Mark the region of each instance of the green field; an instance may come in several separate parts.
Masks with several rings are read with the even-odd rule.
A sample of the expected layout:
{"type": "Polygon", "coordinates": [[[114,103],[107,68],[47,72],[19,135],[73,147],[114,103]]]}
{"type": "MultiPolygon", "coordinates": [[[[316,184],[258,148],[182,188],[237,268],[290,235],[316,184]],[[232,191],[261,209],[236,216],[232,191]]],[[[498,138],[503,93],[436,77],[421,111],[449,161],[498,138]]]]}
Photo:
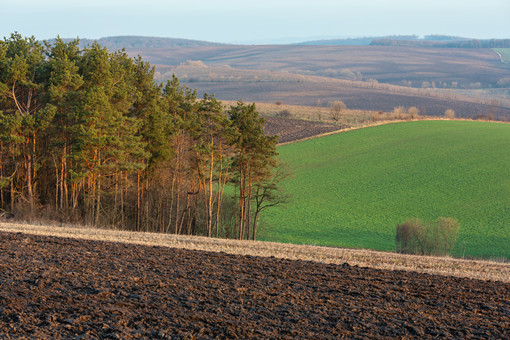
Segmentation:
{"type": "Polygon", "coordinates": [[[510,63],[510,48],[494,48],[493,50],[500,54],[503,60],[502,61],[506,63],[510,63]]]}
{"type": "Polygon", "coordinates": [[[510,258],[510,124],[463,121],[419,121],[377,126],[278,147],[280,157],[294,172],[294,176],[284,182],[285,189],[293,195],[292,202],[281,208],[268,209],[264,214],[259,239],[282,242],[388,250],[394,250],[395,225],[411,217],[432,221],[442,216],[456,218],[460,223],[461,229],[455,252],[456,256],[470,256],[488,258],[510,258]]]}

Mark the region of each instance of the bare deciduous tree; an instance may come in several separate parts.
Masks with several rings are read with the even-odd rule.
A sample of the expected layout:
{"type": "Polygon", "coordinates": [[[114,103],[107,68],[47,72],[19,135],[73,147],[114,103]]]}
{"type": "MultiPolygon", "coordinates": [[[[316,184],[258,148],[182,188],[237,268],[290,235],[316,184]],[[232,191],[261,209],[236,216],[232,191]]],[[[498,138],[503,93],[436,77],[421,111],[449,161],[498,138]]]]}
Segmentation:
{"type": "Polygon", "coordinates": [[[330,116],[330,117],[333,121],[338,122],[342,116],[342,112],[347,108],[344,102],[342,101],[334,101],[329,103],[330,111],[331,109],[330,116]]]}
{"type": "Polygon", "coordinates": [[[446,118],[453,119],[455,116],[455,111],[451,109],[447,109],[444,114],[446,118]]]}
{"type": "Polygon", "coordinates": [[[409,219],[404,223],[396,226],[396,251],[400,253],[424,255],[433,255],[444,256],[452,253],[459,231],[459,222],[452,218],[440,217],[437,221],[430,223],[425,223],[417,219],[409,219]]]}
{"type": "Polygon", "coordinates": [[[417,118],[420,112],[420,110],[416,107],[413,106],[408,109],[408,115],[409,115],[411,119],[413,119],[417,118]]]}

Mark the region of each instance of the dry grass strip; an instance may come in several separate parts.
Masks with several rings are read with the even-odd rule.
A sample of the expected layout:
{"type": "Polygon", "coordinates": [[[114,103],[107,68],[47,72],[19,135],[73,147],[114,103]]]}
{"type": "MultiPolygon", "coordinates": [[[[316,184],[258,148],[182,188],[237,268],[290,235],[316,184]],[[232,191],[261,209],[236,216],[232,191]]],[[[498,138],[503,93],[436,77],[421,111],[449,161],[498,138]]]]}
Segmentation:
{"type": "Polygon", "coordinates": [[[287,259],[312,261],[335,264],[349,263],[348,264],[387,270],[406,270],[426,273],[495,281],[510,282],[510,263],[506,263],[487,261],[458,259],[443,257],[429,257],[356,249],[350,249],[301,245],[294,245],[268,242],[215,239],[203,237],[137,232],[69,226],[36,225],[8,223],[0,223],[0,231],[11,232],[18,232],[30,234],[115,242],[188,249],[230,253],[231,254],[283,258],[287,259]]]}

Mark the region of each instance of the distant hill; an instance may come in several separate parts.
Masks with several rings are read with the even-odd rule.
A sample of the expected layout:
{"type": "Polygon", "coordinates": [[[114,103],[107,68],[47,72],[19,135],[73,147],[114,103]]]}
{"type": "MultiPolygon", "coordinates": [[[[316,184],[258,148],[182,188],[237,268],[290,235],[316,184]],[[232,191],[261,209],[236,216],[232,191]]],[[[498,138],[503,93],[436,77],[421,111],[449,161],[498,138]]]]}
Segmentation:
{"type": "Polygon", "coordinates": [[[433,46],[434,44],[455,43],[453,42],[469,41],[473,39],[454,36],[442,35],[428,35],[422,38],[416,35],[396,35],[392,36],[372,37],[334,39],[307,41],[294,44],[295,45],[349,45],[353,46],[376,45],[381,45],[384,43],[388,43],[388,45],[417,46],[433,46]]]}
{"type": "Polygon", "coordinates": [[[339,39],[334,39],[307,41],[294,44],[295,45],[324,45],[355,46],[364,46],[368,45],[375,46],[392,46],[448,48],[510,48],[510,39],[475,39],[462,37],[443,35],[428,35],[422,38],[415,35],[397,35],[395,36],[370,37],[339,39]]]}
{"type": "MultiPolygon", "coordinates": [[[[417,47],[438,47],[461,48],[506,48],[510,47],[510,39],[492,39],[482,40],[452,36],[444,35],[429,35],[422,38],[415,35],[397,35],[393,36],[346,38],[306,41],[287,45],[294,45],[355,46],[394,46],[417,47]]],[[[131,49],[180,48],[191,48],[221,46],[236,46],[236,45],[205,41],[185,39],[156,37],[134,36],[114,36],[112,37],[105,37],[98,39],[80,39],[80,46],[84,47],[91,44],[95,41],[111,50],[131,49]]],[[[69,41],[73,39],[63,39],[69,41]]]]}
{"type": "MultiPolygon", "coordinates": [[[[443,115],[446,109],[452,109],[461,117],[493,117],[497,119],[508,119],[510,115],[510,103],[508,83],[510,76],[509,64],[501,61],[505,54],[486,48],[444,48],[408,46],[367,46],[371,37],[347,39],[319,40],[297,45],[239,45],[180,39],[150,37],[123,36],[100,38],[98,42],[112,51],[126,48],[128,55],[135,57],[139,55],[156,67],[155,80],[164,83],[175,73],[183,83],[190,83],[200,93],[214,93],[218,99],[235,101],[241,98],[246,101],[267,102],[283,101],[287,104],[306,105],[326,105],[329,101],[342,100],[350,109],[391,111],[397,106],[418,107],[423,115],[443,115]]],[[[388,36],[389,40],[402,43],[437,42],[470,42],[471,39],[448,36],[388,36]]],[[[95,40],[83,39],[81,45],[91,44],[95,40]]]]}
{"type": "Polygon", "coordinates": [[[374,39],[373,37],[365,37],[363,38],[357,38],[337,39],[317,40],[311,41],[307,41],[294,44],[292,45],[344,45],[359,46],[370,45],[374,39]]]}
{"type": "Polygon", "coordinates": [[[426,39],[412,40],[404,40],[388,38],[382,38],[380,39],[374,39],[370,45],[377,46],[425,47],[442,48],[510,48],[510,39],[488,39],[484,40],[472,39],[446,40],[430,40],[426,39]]]}
{"type": "Polygon", "coordinates": [[[201,93],[214,93],[218,99],[235,101],[241,98],[246,101],[265,102],[283,101],[287,104],[316,105],[318,101],[326,105],[329,101],[342,100],[351,109],[392,111],[397,106],[418,107],[424,115],[443,115],[446,109],[453,109],[461,117],[474,117],[489,115],[499,119],[510,117],[510,102],[505,85],[510,76],[509,65],[501,62],[501,57],[491,49],[460,49],[388,46],[283,45],[244,46],[240,45],[224,45],[192,48],[140,49],[127,50],[130,56],[140,55],[156,67],[156,81],[165,82],[175,73],[183,83],[189,83],[201,93]]]}
{"type": "MultiPolygon", "coordinates": [[[[80,46],[84,47],[91,44],[96,41],[102,46],[107,47],[110,51],[125,49],[142,49],[165,48],[181,47],[179,48],[194,47],[221,46],[225,44],[195,40],[172,38],[153,37],[135,36],[115,36],[113,37],[105,37],[98,39],[80,39],[80,46]]],[[[72,39],[63,39],[67,41],[72,39]]]]}

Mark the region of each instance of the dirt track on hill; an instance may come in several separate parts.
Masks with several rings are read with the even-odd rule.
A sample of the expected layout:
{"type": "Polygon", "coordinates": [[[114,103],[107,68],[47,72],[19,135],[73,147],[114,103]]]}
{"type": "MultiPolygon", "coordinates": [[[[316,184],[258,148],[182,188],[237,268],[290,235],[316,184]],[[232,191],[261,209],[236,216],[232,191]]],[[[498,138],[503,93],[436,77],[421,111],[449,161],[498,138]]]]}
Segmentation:
{"type": "Polygon", "coordinates": [[[351,338],[381,337],[444,338],[504,338],[510,331],[510,284],[396,271],[384,271],[352,266],[235,255],[159,247],[154,247],[0,232],[0,338],[245,338],[336,338],[344,336],[351,338]]]}

